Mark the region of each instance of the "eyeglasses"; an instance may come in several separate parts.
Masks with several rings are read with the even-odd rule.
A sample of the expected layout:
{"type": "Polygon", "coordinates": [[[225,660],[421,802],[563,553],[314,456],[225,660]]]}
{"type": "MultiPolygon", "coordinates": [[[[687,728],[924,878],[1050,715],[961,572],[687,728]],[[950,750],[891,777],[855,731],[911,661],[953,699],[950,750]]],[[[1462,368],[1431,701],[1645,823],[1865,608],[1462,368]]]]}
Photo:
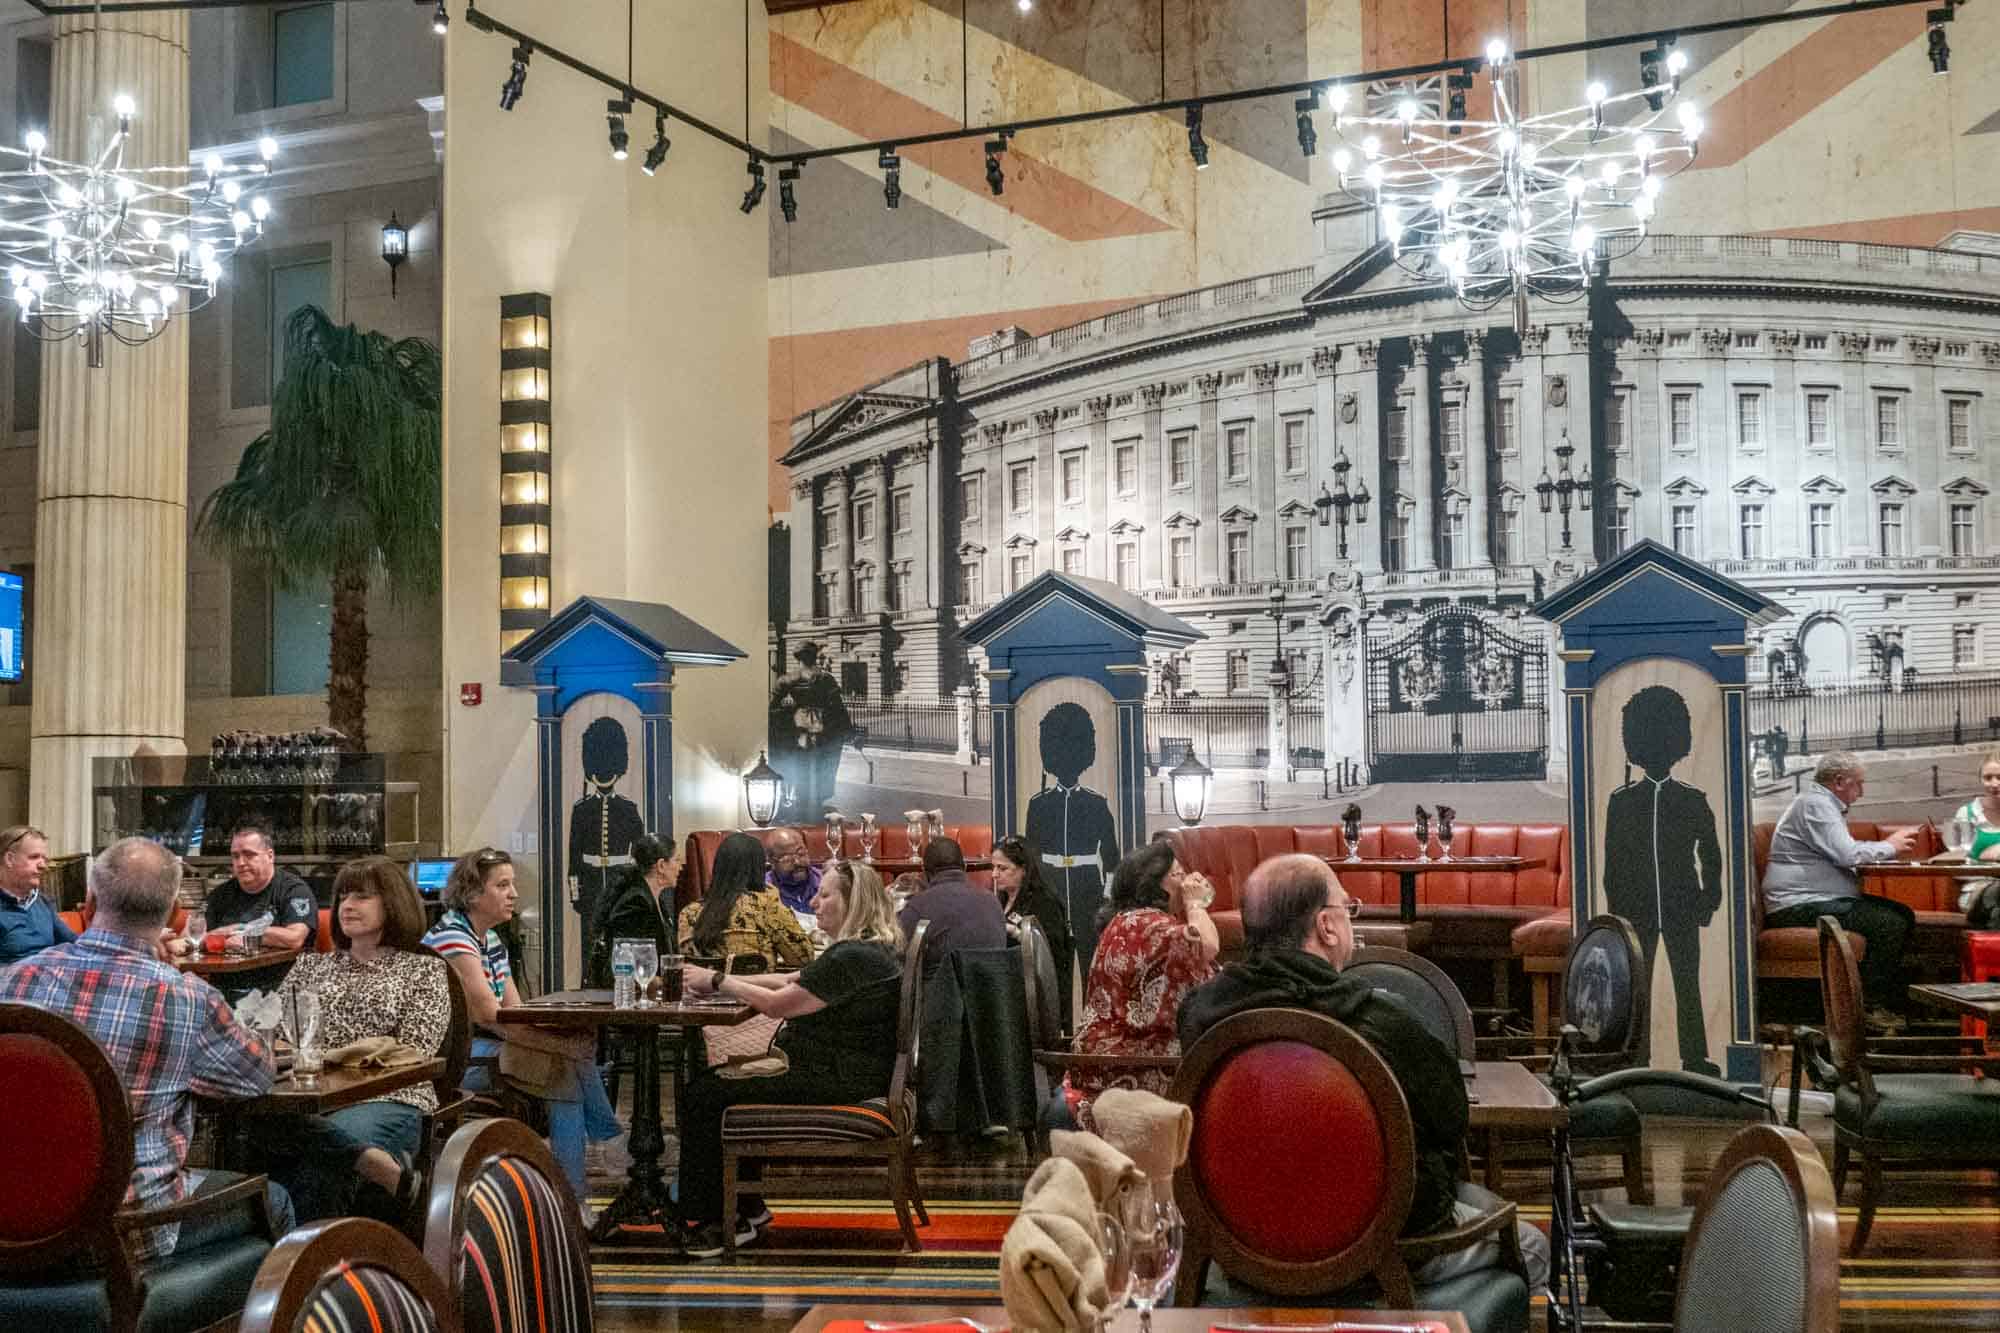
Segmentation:
{"type": "Polygon", "coordinates": [[[1363,905],[1360,900],[1349,897],[1337,902],[1329,902],[1323,905],[1322,910],[1330,910],[1343,911],[1351,919],[1358,918],[1363,905]]]}

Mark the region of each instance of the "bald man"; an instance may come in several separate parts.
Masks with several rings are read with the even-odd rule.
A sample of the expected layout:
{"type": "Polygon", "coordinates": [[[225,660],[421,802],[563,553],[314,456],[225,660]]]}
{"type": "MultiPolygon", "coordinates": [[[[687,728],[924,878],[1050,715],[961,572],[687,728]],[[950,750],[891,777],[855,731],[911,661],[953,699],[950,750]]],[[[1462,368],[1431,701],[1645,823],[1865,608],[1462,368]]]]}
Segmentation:
{"type": "MultiPolygon", "coordinates": [[[[1457,1177],[1469,1116],[1467,1093],[1456,1059],[1397,998],[1341,975],[1356,946],[1352,922],[1360,904],[1345,893],[1332,869],[1319,857],[1294,853],[1271,858],[1257,866],[1246,883],[1240,904],[1249,958],[1229,965],[1183,1000],[1177,1025],[1183,1053],[1213,1026],[1234,1014],[1261,1008],[1296,1008],[1327,1015],[1353,1030],[1383,1058],[1405,1094],[1414,1126],[1417,1170],[1404,1236],[1422,1236],[1480,1216],[1504,1201],[1457,1177]]],[[[1412,1276],[1430,1284],[1501,1263],[1499,1245],[1491,1240],[1431,1260],[1412,1276]]],[[[1523,1223],[1518,1229],[1531,1290],[1547,1286],[1549,1253],[1547,1236],[1523,1223]]]]}

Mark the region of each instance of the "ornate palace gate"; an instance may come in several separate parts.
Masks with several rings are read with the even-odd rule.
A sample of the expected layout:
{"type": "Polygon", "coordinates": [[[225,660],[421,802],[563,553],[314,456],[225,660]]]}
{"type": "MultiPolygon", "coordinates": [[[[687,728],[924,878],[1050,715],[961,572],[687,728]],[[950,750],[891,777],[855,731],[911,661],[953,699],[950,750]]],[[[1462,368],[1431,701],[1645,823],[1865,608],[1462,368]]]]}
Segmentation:
{"type": "Polygon", "coordinates": [[[1367,668],[1368,754],[1371,782],[1543,778],[1547,768],[1546,652],[1541,642],[1508,635],[1471,608],[1447,607],[1429,612],[1414,630],[1370,653],[1367,668]]]}

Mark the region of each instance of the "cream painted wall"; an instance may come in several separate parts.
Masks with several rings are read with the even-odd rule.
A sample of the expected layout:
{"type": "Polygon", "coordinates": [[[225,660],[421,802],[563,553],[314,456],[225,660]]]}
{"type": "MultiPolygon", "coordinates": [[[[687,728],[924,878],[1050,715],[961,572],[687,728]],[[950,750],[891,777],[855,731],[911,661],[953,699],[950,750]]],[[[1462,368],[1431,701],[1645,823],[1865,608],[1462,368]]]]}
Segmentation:
{"type": "MultiPolygon", "coordinates": [[[[632,160],[611,162],[605,142],[605,89],[543,58],[532,62],[524,96],[511,114],[497,108],[511,43],[455,21],[447,41],[445,198],[445,565],[442,597],[447,848],[511,844],[536,830],[533,697],[498,686],[498,308],[503,293],[546,291],[553,306],[554,605],[592,594],[669,602],[750,654],[734,667],[684,672],[674,697],[676,832],[742,824],[740,771],[753,763],[764,729],[766,311],[767,222],[737,211],[746,178],[742,156],[683,126],[669,126],[672,156],[654,179],[640,173],[638,159],[652,139],[651,116],[631,118],[632,160]],[[482,682],[485,702],[475,711],[458,704],[460,684],[482,682]]],[[[713,123],[740,129],[744,121],[744,10],[734,5],[639,7],[634,81],[713,123]]],[[[576,0],[560,7],[496,0],[485,9],[603,69],[624,67],[626,7],[612,0],[576,0]]],[[[763,126],[768,67],[762,5],[750,6],[751,125],[763,126]]],[[[541,930],[532,856],[526,857],[522,915],[533,944],[541,930]]]]}

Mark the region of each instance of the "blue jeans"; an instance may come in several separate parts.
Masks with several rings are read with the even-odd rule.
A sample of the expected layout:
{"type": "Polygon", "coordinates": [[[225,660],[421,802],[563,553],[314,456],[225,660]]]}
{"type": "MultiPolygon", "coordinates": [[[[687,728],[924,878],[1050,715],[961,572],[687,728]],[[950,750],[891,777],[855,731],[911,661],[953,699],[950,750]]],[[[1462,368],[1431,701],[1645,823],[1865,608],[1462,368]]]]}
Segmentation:
{"type": "MultiPolygon", "coordinates": [[[[248,1234],[250,1227],[248,1207],[182,1223],[172,1252],[185,1255],[218,1240],[248,1234]]],[[[274,1236],[281,1239],[297,1226],[294,1209],[286,1190],[276,1180],[267,1180],[266,1201],[274,1236]]],[[[188,1196],[215,1192],[246,1178],[239,1172],[190,1170],[187,1174],[188,1196]]]]}
{"type": "MultiPolygon", "coordinates": [[[[273,1119],[258,1129],[258,1144],[269,1164],[269,1172],[290,1194],[299,1220],[308,1222],[356,1213],[356,1193],[364,1183],[356,1172],[356,1162],[371,1146],[407,1160],[413,1158],[421,1142],[423,1113],[408,1104],[375,1099],[326,1114],[273,1119]]],[[[379,1190],[372,1207],[362,1210],[363,1215],[379,1216],[386,1210],[379,1190]]]]}
{"type": "MultiPolygon", "coordinates": [[[[585,1140],[606,1141],[624,1132],[607,1096],[600,1072],[589,1059],[576,1060],[572,1096],[565,1098],[546,1098],[550,1122],[549,1142],[551,1153],[580,1201],[586,1193],[584,1150],[585,1140]]],[[[464,1083],[466,1091],[487,1091],[492,1087],[489,1067],[476,1066],[468,1070],[464,1083]]],[[[475,1057],[496,1055],[503,1043],[492,1037],[474,1037],[472,1053],[475,1057]]]]}

